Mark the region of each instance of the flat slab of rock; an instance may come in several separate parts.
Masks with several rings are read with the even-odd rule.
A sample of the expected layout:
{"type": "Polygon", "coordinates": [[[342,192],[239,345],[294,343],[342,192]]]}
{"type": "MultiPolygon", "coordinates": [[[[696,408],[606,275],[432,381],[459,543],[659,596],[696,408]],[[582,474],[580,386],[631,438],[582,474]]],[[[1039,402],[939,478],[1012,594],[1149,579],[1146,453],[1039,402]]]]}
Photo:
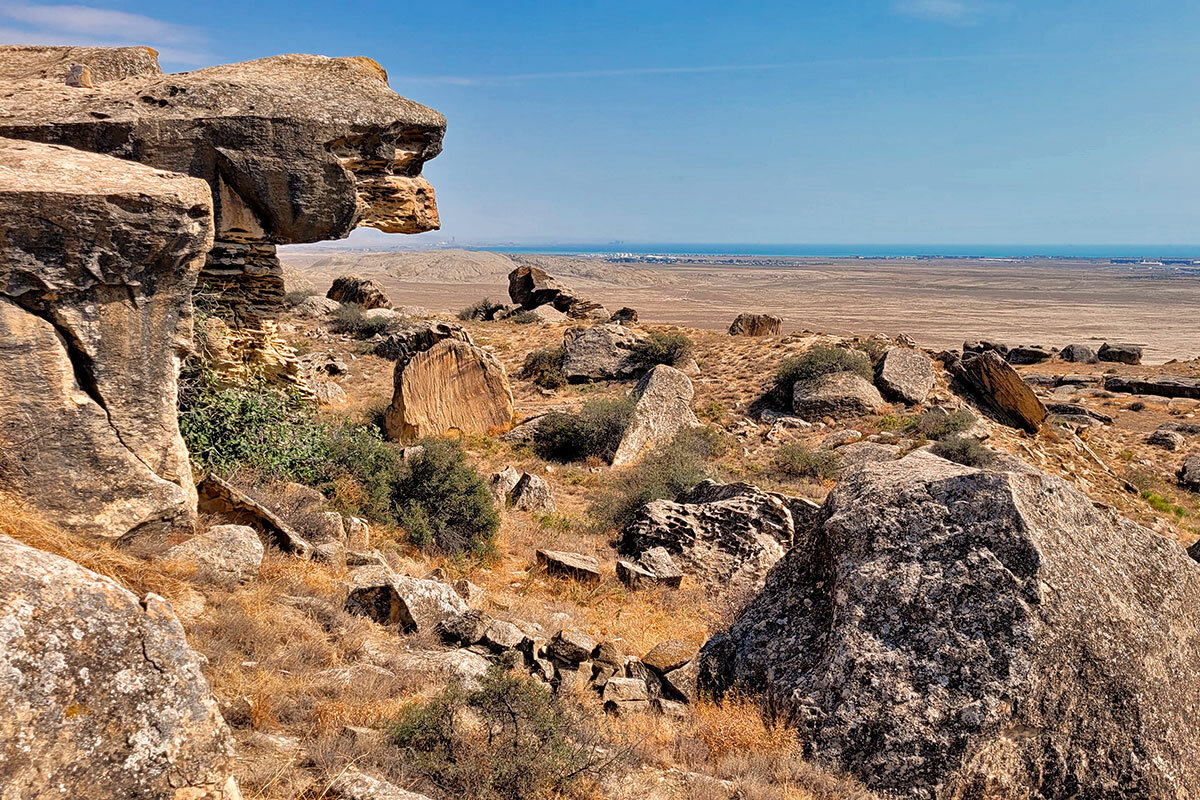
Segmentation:
{"type": "Polygon", "coordinates": [[[398,362],[395,367],[393,399],[385,414],[386,434],[395,441],[411,441],[428,436],[444,436],[452,434],[483,434],[510,426],[513,414],[513,397],[504,367],[494,355],[480,348],[455,339],[444,339],[406,362],[398,362]]]}
{"type": "Polygon", "coordinates": [[[66,559],[25,546],[6,536],[0,538],[0,703],[0,770],[5,797],[26,798],[57,796],[86,799],[184,797],[200,800],[236,800],[240,797],[232,773],[233,740],[204,677],[198,655],[188,646],[182,626],[165,599],[151,593],[141,600],[117,584],[66,559]]]}
{"type": "Polygon", "coordinates": [[[440,622],[469,611],[465,601],[447,584],[437,581],[398,575],[389,568],[380,566],[364,566],[351,571],[348,595],[345,605],[347,611],[365,616],[383,625],[399,625],[403,630],[421,633],[434,630],[440,622]]]}
{"type": "Polygon", "coordinates": [[[240,525],[216,525],[167,551],[165,557],[171,560],[194,565],[198,571],[211,574],[222,580],[238,582],[252,579],[257,576],[264,556],[264,548],[257,532],[251,527],[240,525]]]}
{"type": "Polygon", "coordinates": [[[0,139],[0,384],[0,482],[15,496],[29,502],[49,521],[70,531],[113,539],[131,535],[164,538],[172,532],[190,532],[195,516],[195,493],[188,454],[177,425],[178,369],[191,337],[193,289],[213,237],[211,197],[206,183],[131,162],[59,146],[0,139]]]}
{"type": "Polygon", "coordinates": [[[664,586],[677,589],[681,584],[683,573],[665,547],[650,547],[638,555],[636,562],[621,560],[617,562],[616,571],[618,579],[631,588],[637,589],[664,586]]]}
{"type": "Polygon", "coordinates": [[[538,549],[536,553],[537,562],[544,567],[549,574],[565,577],[589,583],[599,582],[601,578],[598,560],[594,557],[572,552],[538,549]]]}
{"type": "Polygon", "coordinates": [[[1143,378],[1132,376],[1111,376],[1104,381],[1104,387],[1107,391],[1146,395],[1153,395],[1170,398],[1200,399],[1200,379],[1164,374],[1143,378]]]}
{"type": "Polygon", "coordinates": [[[645,371],[646,365],[636,350],[646,342],[645,337],[622,325],[614,324],[604,324],[587,328],[573,327],[564,332],[564,348],[563,373],[569,381],[578,382],[632,378],[645,371]]]}
{"type": "Polygon", "coordinates": [[[1200,657],[1200,571],[1179,545],[1095,503],[1060,479],[1034,471],[984,472],[918,452],[894,463],[872,465],[840,481],[826,501],[827,519],[809,540],[797,543],[728,632],[709,641],[701,656],[706,683],[766,692],[774,708],[799,728],[813,755],[857,777],[874,791],[899,797],[1106,797],[1112,793],[1161,800],[1189,795],[1200,775],[1190,744],[1200,732],[1200,676],[1194,667],[1200,657]]]}
{"type": "Polygon", "coordinates": [[[623,466],[634,462],[647,451],[668,443],[683,428],[701,425],[690,407],[695,392],[692,382],[685,374],[671,366],[659,364],[641,378],[633,391],[636,403],[631,419],[613,458],[613,466],[623,466]]]}
{"type": "Polygon", "coordinates": [[[876,413],[886,404],[878,389],[864,378],[854,372],[840,372],[805,381],[797,382],[794,388],[792,400],[792,409],[795,414],[809,421],[818,420],[825,416],[864,415],[876,413]]]}
{"type": "Polygon", "coordinates": [[[881,361],[876,381],[879,387],[884,393],[911,405],[923,403],[934,385],[935,379],[931,359],[922,352],[910,348],[894,347],[888,350],[881,361]]]}
{"type": "Polygon", "coordinates": [[[750,313],[742,313],[734,320],[729,329],[729,334],[735,336],[748,336],[752,337],[771,336],[779,336],[782,332],[782,318],[775,315],[750,313]]]}

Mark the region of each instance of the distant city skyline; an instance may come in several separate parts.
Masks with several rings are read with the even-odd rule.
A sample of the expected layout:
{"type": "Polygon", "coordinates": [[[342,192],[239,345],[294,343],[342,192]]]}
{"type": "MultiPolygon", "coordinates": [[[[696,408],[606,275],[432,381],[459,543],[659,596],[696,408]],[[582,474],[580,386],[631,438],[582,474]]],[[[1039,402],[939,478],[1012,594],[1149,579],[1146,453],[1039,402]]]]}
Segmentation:
{"type": "MultiPolygon", "coordinates": [[[[604,4],[444,2],[410,9],[391,3],[119,1],[64,4],[0,1],[0,41],[11,43],[146,44],[160,50],[164,69],[179,70],[288,52],[370,56],[386,67],[396,92],[444,112],[449,123],[444,152],[424,170],[438,194],[444,229],[409,241],[515,242],[766,243],[1176,245],[1198,241],[1200,89],[1200,5],[1176,1],[878,0],[871,2],[612,2],[604,4]]],[[[363,246],[390,241],[360,230],[348,241],[363,246]]]]}

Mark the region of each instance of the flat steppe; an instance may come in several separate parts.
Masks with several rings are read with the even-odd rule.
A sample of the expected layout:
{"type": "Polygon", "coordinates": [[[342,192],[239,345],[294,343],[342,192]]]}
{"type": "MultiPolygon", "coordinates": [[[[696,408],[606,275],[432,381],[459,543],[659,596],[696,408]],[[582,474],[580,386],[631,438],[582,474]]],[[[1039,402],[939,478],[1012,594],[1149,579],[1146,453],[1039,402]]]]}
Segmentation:
{"type": "Polygon", "coordinates": [[[926,348],[960,347],[968,338],[1059,347],[1072,343],[1130,342],[1144,345],[1147,364],[1200,357],[1200,329],[1193,317],[1200,304],[1200,271],[1160,266],[1128,265],[1078,259],[885,259],[698,256],[685,263],[618,263],[599,257],[529,255],[511,256],[488,252],[449,250],[369,252],[287,248],[280,254],[297,289],[307,281],[322,292],[337,275],[352,273],[381,281],[398,305],[418,305],[434,311],[456,310],[486,296],[507,301],[507,274],[518,261],[536,264],[611,309],[636,307],[643,322],[722,331],[743,310],[781,315],[785,332],[808,330],[834,334],[908,334],[926,348]]]}

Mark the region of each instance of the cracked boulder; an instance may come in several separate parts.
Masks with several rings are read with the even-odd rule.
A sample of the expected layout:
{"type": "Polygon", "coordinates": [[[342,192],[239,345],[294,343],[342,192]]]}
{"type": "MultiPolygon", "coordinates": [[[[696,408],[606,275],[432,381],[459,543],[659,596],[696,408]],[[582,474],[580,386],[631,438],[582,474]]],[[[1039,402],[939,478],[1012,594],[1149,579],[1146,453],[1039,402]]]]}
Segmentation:
{"type": "Polygon", "coordinates": [[[49,521],[70,531],[112,538],[192,529],[196,500],[187,450],[178,430],[176,415],[179,365],[192,340],[192,290],[212,238],[211,198],[204,182],[109,157],[58,146],[0,139],[0,384],[0,487],[33,504],[49,521]]]}
{"type": "Polygon", "coordinates": [[[630,421],[617,448],[612,462],[615,467],[632,463],[649,450],[668,443],[685,427],[699,427],[700,423],[690,407],[695,392],[691,381],[682,371],[661,363],[644,375],[634,389],[632,395],[637,400],[630,421]]]}
{"type": "Polygon", "coordinates": [[[61,557],[37,550],[4,536],[0,538],[0,666],[0,796],[15,798],[69,797],[84,800],[116,798],[186,798],[190,800],[238,800],[240,796],[232,774],[233,740],[202,673],[199,657],[188,645],[181,625],[166,600],[151,593],[141,600],[114,582],[61,557]]]}
{"type": "Polygon", "coordinates": [[[273,316],[282,309],[284,293],[282,271],[275,245],[343,238],[360,225],[395,233],[418,233],[439,227],[433,189],[421,175],[422,165],[440,152],[446,122],[439,113],[397,95],[389,88],[385,71],[369,58],[284,55],[175,74],[162,74],[148,48],[0,48],[0,136],[59,144],[125,158],[207,181],[215,206],[216,238],[201,279],[206,291],[219,295],[221,308],[240,317],[273,316]],[[68,64],[88,67],[92,88],[69,86],[63,78],[68,64]]]}
{"type": "Polygon", "coordinates": [[[590,327],[572,327],[565,331],[563,341],[564,353],[562,371],[570,382],[629,379],[645,372],[647,366],[640,349],[649,341],[645,336],[619,324],[603,324],[590,327]]]}
{"type": "Polygon", "coordinates": [[[1200,570],[1179,545],[1095,503],[1062,480],[1030,469],[1019,472],[980,471],[918,451],[899,461],[870,465],[842,479],[826,500],[827,520],[798,539],[727,633],[711,638],[700,658],[706,688],[761,691],[775,713],[792,724],[809,756],[853,775],[883,796],[921,798],[1176,798],[1192,796],[1200,774],[1191,744],[1200,733],[1200,570]]]}

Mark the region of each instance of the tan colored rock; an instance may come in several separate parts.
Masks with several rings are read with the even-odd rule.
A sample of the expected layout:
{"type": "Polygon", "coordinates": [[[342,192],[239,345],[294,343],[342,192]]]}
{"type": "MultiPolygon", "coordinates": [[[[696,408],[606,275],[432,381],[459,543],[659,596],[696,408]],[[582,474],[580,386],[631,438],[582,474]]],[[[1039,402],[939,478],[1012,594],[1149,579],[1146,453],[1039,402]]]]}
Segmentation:
{"type": "Polygon", "coordinates": [[[334,280],[327,294],[327,298],[342,303],[351,303],[359,305],[366,309],[390,309],[392,304],[383,286],[376,281],[352,275],[343,275],[334,280]]]}
{"type": "Polygon", "coordinates": [[[1048,412],[1031,388],[1023,381],[1018,373],[995,351],[987,351],[979,354],[964,353],[960,363],[947,365],[958,377],[966,383],[979,399],[992,408],[1005,423],[1036,434],[1048,412]]]}
{"type": "Polygon", "coordinates": [[[232,772],[233,741],[203,674],[198,656],[188,645],[181,625],[166,600],[151,593],[141,600],[121,586],[66,559],[25,546],[8,537],[0,536],[0,679],[0,795],[7,800],[149,798],[180,800],[240,800],[232,772]]]}
{"type": "Polygon", "coordinates": [[[773,315],[750,313],[742,313],[734,320],[729,329],[729,334],[735,336],[748,336],[752,337],[769,336],[779,336],[782,332],[782,318],[773,315]]]}
{"type": "Polygon", "coordinates": [[[244,525],[216,525],[167,551],[165,557],[170,560],[193,565],[199,573],[206,573],[219,580],[234,582],[247,581],[257,576],[264,554],[262,542],[254,529],[244,525]]]}
{"type": "Polygon", "coordinates": [[[188,456],[176,422],[178,370],[192,334],[191,293],[212,238],[211,199],[203,182],[113,158],[51,145],[0,139],[0,484],[38,508],[50,521],[69,530],[112,538],[191,529],[196,502],[188,456]]]}
{"type": "Polygon", "coordinates": [[[386,413],[385,425],[388,438],[399,441],[410,441],[428,436],[442,436],[452,434],[481,434],[510,425],[513,413],[512,394],[504,367],[494,356],[478,347],[453,339],[445,339],[413,357],[406,363],[396,363],[393,400],[386,413]]]}
{"type": "Polygon", "coordinates": [[[631,419],[613,458],[613,466],[620,466],[632,463],[649,450],[667,443],[683,428],[699,426],[700,422],[691,410],[694,388],[690,379],[679,370],[667,365],[659,364],[643,376],[633,391],[633,395],[637,400],[631,419]]]}
{"type": "Polygon", "coordinates": [[[11,84],[43,80],[65,83],[70,74],[78,67],[88,69],[93,85],[141,75],[161,75],[156,51],[147,47],[113,47],[13,45],[3,47],[0,51],[0,83],[11,84]]]}

